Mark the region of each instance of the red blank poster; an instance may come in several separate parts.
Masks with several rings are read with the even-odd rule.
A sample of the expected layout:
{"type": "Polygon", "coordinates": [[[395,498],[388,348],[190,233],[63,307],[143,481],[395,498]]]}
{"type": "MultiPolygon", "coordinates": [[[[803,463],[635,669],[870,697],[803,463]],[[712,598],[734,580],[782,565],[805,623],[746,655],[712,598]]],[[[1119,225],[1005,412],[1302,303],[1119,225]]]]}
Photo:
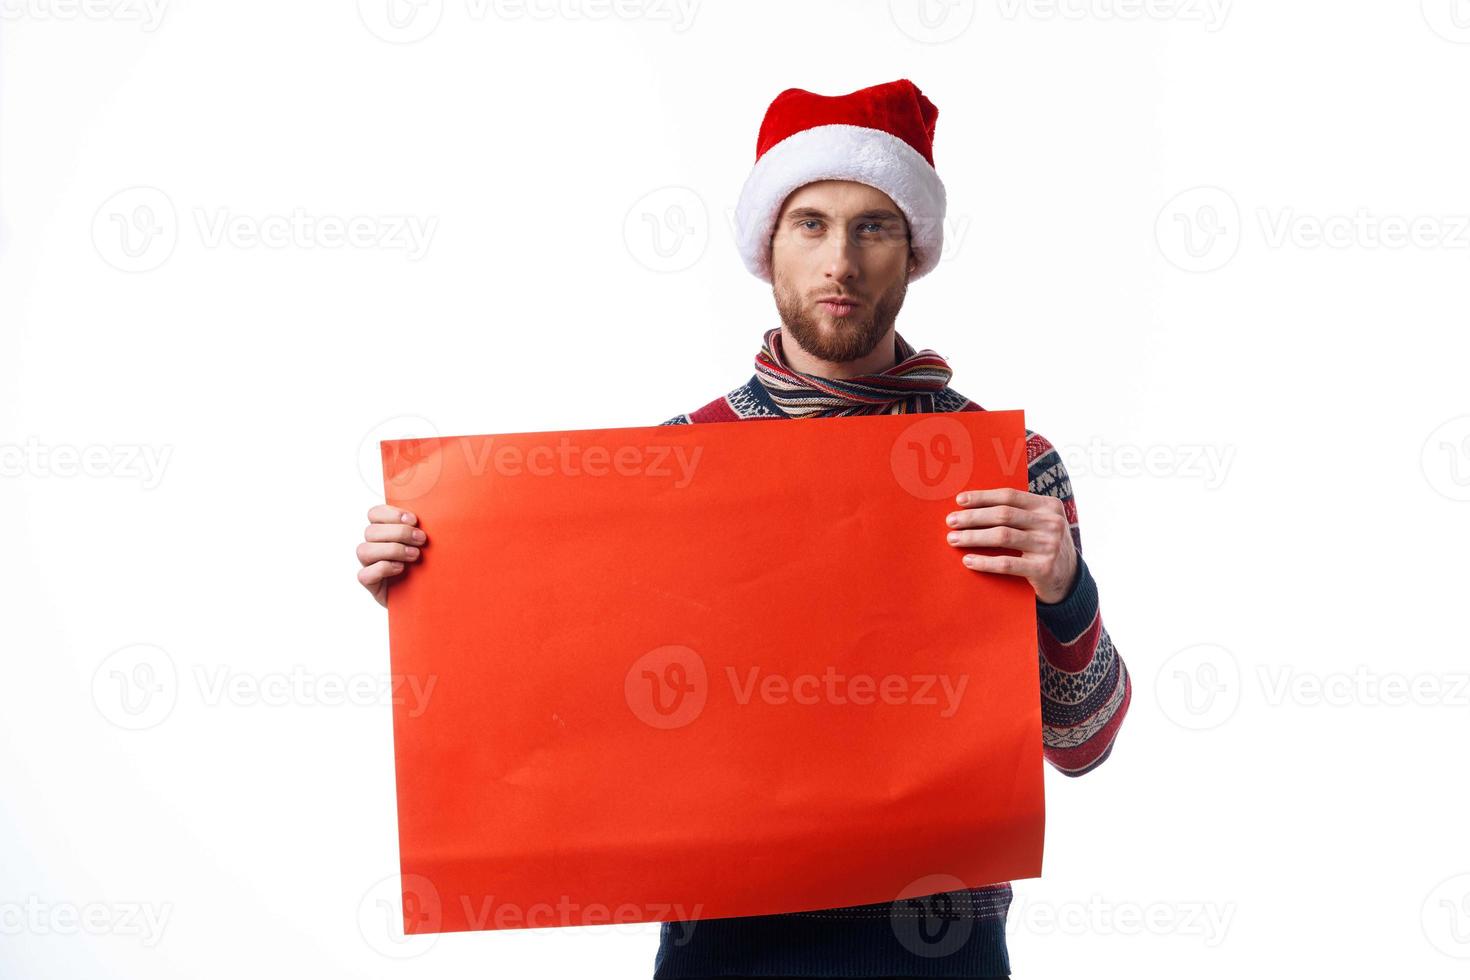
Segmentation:
{"type": "Polygon", "coordinates": [[[1045,816],[1034,590],[1023,578],[966,569],[943,521],[962,489],[1028,486],[1023,414],[1019,411],[865,416],[383,441],[386,501],[415,513],[429,538],[420,560],[389,588],[391,671],[427,697],[394,699],[394,737],[405,933],[745,916],[890,901],[941,874],[968,887],[1040,875],[1045,816]]]}

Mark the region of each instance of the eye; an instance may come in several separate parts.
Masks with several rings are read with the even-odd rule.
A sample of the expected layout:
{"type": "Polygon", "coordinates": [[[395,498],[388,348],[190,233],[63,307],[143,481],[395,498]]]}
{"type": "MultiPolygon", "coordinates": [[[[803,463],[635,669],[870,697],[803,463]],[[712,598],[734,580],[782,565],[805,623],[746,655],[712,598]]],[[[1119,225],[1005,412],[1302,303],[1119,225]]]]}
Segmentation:
{"type": "Polygon", "coordinates": [[[876,221],[872,222],[867,222],[859,227],[870,227],[875,229],[875,233],[882,230],[882,223],[876,221]]]}
{"type": "Polygon", "coordinates": [[[815,224],[821,224],[817,219],[809,219],[802,220],[799,224],[799,226],[804,228],[808,225],[815,224]]]}

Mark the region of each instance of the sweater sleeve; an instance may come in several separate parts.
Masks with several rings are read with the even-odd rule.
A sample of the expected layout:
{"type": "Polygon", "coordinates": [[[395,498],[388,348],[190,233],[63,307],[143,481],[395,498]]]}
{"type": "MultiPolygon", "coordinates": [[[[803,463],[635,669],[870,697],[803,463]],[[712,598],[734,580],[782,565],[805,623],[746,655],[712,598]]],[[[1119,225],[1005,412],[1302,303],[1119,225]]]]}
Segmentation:
{"type": "Polygon", "coordinates": [[[1078,568],[1068,594],[1056,603],[1037,602],[1044,758],[1053,766],[1067,776],[1080,776],[1099,766],[1110,754],[1131,701],[1131,682],[1125,665],[1102,622],[1097,585],[1082,555],[1081,536],[1069,474],[1056,448],[1040,434],[1027,430],[1028,474],[1030,492],[1058,497],[1063,501],[1078,559],[1078,568]]]}

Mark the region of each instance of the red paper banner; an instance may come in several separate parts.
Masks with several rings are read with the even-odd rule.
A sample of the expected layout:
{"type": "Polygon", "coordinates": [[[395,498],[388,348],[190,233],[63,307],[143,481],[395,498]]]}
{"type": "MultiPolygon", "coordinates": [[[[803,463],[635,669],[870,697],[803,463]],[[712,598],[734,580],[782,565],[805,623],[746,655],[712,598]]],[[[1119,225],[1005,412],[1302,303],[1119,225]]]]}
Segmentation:
{"type": "Polygon", "coordinates": [[[960,490],[1028,486],[1024,422],[1020,411],[871,416],[506,434],[382,442],[386,501],[416,514],[428,540],[420,560],[389,588],[391,670],[427,696],[394,700],[394,735],[405,933],[745,916],[889,901],[936,874],[969,887],[1041,875],[1044,819],[1042,746],[1034,591],[1023,578],[968,570],[944,525],[960,490]]]}

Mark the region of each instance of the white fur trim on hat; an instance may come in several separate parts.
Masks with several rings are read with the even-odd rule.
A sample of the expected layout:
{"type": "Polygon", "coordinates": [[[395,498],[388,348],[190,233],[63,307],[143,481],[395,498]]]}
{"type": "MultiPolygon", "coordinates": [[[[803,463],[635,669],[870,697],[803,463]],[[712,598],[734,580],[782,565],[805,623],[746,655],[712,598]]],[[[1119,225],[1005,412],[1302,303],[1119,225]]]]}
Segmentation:
{"type": "Polygon", "coordinates": [[[867,184],[885,192],[905,215],[910,225],[911,242],[918,264],[909,281],[920,278],[936,266],[942,249],[946,197],[944,185],[924,156],[899,137],[880,129],[844,124],[826,124],[803,130],[783,139],[761,155],[743,186],[735,214],[737,247],[748,270],[767,283],[772,281],[770,246],[775,224],[787,195],[804,184],[827,179],[850,180],[867,184]]]}

